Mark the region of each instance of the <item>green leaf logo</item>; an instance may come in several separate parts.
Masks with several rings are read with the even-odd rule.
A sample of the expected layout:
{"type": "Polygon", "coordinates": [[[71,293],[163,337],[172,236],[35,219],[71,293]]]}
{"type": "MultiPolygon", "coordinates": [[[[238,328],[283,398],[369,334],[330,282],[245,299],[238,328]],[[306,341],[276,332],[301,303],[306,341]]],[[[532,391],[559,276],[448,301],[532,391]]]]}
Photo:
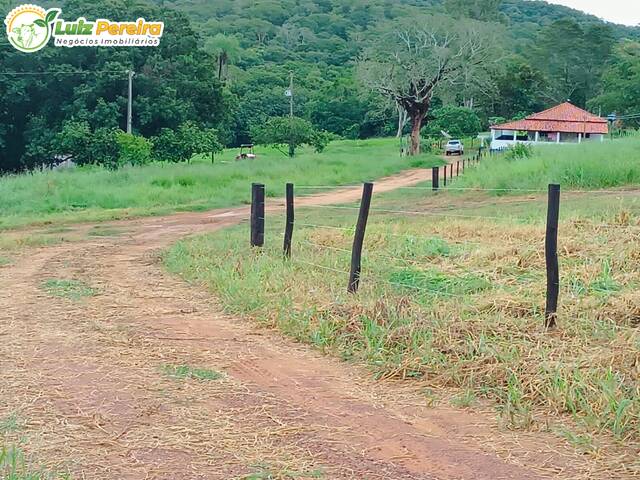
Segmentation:
{"type": "Polygon", "coordinates": [[[61,11],[58,7],[47,10],[34,4],[24,4],[13,9],[5,18],[6,32],[8,39],[12,46],[21,51],[27,53],[32,53],[44,48],[50,39],[53,31],[52,22],[57,18],[61,11]]]}

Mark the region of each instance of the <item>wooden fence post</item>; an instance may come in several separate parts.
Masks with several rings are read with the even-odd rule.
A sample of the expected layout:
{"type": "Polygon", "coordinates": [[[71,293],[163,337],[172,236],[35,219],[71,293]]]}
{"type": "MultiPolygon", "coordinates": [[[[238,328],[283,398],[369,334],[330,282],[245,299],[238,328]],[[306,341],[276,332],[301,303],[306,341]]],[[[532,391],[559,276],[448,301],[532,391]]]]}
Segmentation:
{"type": "Polygon", "coordinates": [[[432,167],[432,190],[436,192],[439,188],[439,167],[432,167]]]}
{"type": "Polygon", "coordinates": [[[286,222],[285,227],[283,251],[285,258],[291,258],[291,246],[294,223],[294,187],[293,183],[286,183],[286,222]]]}
{"type": "Polygon", "coordinates": [[[351,259],[351,268],[349,277],[348,290],[349,293],[356,293],[358,289],[359,285],[361,270],[361,257],[365,233],[373,190],[373,183],[368,182],[363,184],[363,190],[358,219],[354,236],[351,259]]]}
{"type": "Polygon", "coordinates": [[[444,170],[443,180],[443,184],[446,188],[447,184],[447,166],[445,163],[444,170]]]}
{"type": "Polygon", "coordinates": [[[265,188],[264,184],[252,183],[252,190],[251,215],[250,224],[251,222],[251,247],[262,247],[264,244],[264,231],[265,209],[265,188]]]}
{"type": "Polygon", "coordinates": [[[548,201],[547,218],[545,242],[545,252],[547,283],[545,315],[545,328],[553,328],[556,326],[558,298],[559,292],[559,271],[557,246],[560,194],[560,185],[556,184],[548,184],[548,201]]]}
{"type": "Polygon", "coordinates": [[[459,176],[460,174],[460,160],[458,160],[456,164],[456,176],[459,176]]]}
{"type": "Polygon", "coordinates": [[[450,166],[450,179],[453,179],[453,169],[454,165],[452,163],[450,166]]]}

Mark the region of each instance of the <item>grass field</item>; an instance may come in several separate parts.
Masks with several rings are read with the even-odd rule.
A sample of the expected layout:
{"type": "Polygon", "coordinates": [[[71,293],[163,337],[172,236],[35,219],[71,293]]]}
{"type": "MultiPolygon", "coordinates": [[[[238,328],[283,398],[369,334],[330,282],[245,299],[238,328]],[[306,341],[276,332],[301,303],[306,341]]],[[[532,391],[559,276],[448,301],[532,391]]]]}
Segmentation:
{"type": "MultiPolygon", "coordinates": [[[[531,189],[546,188],[548,183],[560,183],[563,188],[599,189],[640,183],[640,137],[635,136],[613,141],[586,143],[579,145],[542,145],[534,148],[533,157],[525,160],[509,160],[508,156],[500,154],[489,157],[475,171],[461,179],[458,186],[497,189],[531,189]]],[[[505,194],[509,192],[496,192],[496,194],[505,194]]]]}
{"type": "Polygon", "coordinates": [[[248,245],[247,225],[178,242],[165,256],[166,267],[189,280],[212,288],[230,312],[250,316],[256,321],[346,360],[367,363],[378,378],[401,378],[422,384],[427,403],[448,402],[461,407],[495,408],[504,424],[511,428],[551,429],[587,455],[600,459],[609,471],[639,474],[640,465],[635,454],[640,446],[640,386],[638,382],[640,302],[640,202],[635,194],[565,194],[561,200],[560,255],[561,289],[558,331],[546,332],[543,327],[545,289],[544,228],[546,200],[544,193],[498,199],[482,192],[432,195],[428,190],[409,189],[374,197],[366,240],[361,291],[356,295],[346,294],[349,254],[357,212],[353,209],[310,208],[296,213],[298,222],[326,227],[295,227],[293,261],[283,261],[281,251],[283,223],[282,214],[267,219],[267,244],[263,251],[252,251],[248,245]],[[378,210],[424,211],[425,215],[406,215],[378,210]]]}
{"type": "MultiPolygon", "coordinates": [[[[258,181],[271,185],[282,185],[287,181],[308,183],[310,179],[319,184],[334,185],[368,180],[392,174],[411,167],[437,165],[441,160],[431,154],[411,159],[399,157],[397,139],[373,139],[362,141],[336,141],[331,143],[322,154],[318,154],[309,149],[300,149],[298,156],[292,159],[273,149],[257,148],[258,160],[235,162],[236,150],[229,150],[218,156],[212,165],[208,159],[196,159],[192,164],[154,164],[146,166],[124,168],[115,172],[96,167],[86,167],[63,171],[48,171],[0,178],[0,228],[8,228],[31,224],[97,221],[136,216],[171,213],[177,211],[195,211],[242,204],[248,201],[251,182],[258,181]]],[[[267,189],[267,196],[281,196],[282,191],[267,189]]]]}

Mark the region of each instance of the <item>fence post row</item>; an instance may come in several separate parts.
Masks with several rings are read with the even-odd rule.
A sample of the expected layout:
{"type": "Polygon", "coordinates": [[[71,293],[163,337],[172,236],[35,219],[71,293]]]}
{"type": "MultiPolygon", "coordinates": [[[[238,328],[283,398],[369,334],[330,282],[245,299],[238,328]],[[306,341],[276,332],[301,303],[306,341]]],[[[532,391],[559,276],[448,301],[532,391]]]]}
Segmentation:
{"type": "Polygon", "coordinates": [[[251,219],[250,217],[251,231],[251,247],[262,247],[264,243],[265,204],[265,188],[264,184],[252,183],[251,219]]]}
{"type": "Polygon", "coordinates": [[[432,190],[436,192],[439,188],[439,167],[432,167],[432,190]]]}
{"type": "Polygon", "coordinates": [[[365,233],[373,190],[373,183],[368,182],[363,185],[362,199],[361,200],[358,219],[354,236],[351,259],[351,267],[347,291],[350,293],[356,293],[358,289],[359,285],[361,270],[361,257],[365,233]]]}
{"type": "Polygon", "coordinates": [[[557,248],[558,227],[560,195],[560,185],[556,184],[548,184],[548,200],[547,219],[545,241],[545,254],[547,283],[545,317],[545,328],[555,328],[557,321],[557,310],[559,290],[559,270],[557,248]]]}
{"type": "Polygon", "coordinates": [[[291,258],[291,246],[294,223],[294,187],[293,183],[286,183],[286,222],[285,227],[283,251],[285,258],[291,258]]]}

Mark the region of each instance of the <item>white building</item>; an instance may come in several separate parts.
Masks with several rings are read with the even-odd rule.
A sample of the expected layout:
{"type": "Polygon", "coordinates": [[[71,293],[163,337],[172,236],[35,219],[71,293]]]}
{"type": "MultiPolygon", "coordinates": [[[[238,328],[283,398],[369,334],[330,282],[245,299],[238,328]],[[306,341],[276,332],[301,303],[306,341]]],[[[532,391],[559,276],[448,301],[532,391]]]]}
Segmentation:
{"type": "Polygon", "coordinates": [[[581,143],[585,141],[603,141],[604,137],[608,132],[608,125],[607,120],[592,114],[567,102],[539,113],[533,114],[524,119],[503,124],[491,126],[491,150],[498,150],[507,148],[517,143],[536,144],[561,143],[581,143]]]}

